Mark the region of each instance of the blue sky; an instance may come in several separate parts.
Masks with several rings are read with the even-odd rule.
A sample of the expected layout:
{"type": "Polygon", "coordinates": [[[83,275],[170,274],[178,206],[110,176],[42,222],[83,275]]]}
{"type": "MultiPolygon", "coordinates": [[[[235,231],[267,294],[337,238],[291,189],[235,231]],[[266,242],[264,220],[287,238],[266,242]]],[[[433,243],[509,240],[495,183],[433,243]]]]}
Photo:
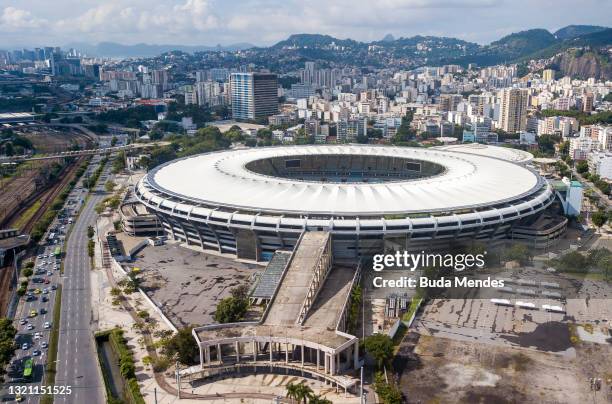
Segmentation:
{"type": "Polygon", "coordinates": [[[612,25],[612,0],[343,0],[66,0],[0,0],[0,49],[25,46],[62,45],[73,42],[90,42],[112,41],[127,44],[141,43],[204,45],[228,44],[246,42],[261,45],[272,44],[294,33],[319,33],[365,41],[381,39],[387,32],[395,36],[430,35],[450,36],[485,44],[509,33],[531,28],[545,28],[553,31],[568,24],[612,25]]]}

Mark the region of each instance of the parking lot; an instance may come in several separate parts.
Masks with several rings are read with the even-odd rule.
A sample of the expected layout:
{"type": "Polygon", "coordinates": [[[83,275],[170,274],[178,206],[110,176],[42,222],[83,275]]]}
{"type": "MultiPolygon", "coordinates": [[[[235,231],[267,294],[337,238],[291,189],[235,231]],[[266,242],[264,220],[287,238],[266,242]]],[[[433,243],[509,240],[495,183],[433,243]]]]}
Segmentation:
{"type": "Polygon", "coordinates": [[[176,326],[199,325],[212,322],[212,316],[218,301],[227,296],[232,288],[249,282],[257,271],[262,271],[265,267],[257,265],[238,262],[230,258],[212,255],[186,248],[174,243],[156,247],[148,246],[138,253],[136,258],[130,267],[137,267],[141,271],[143,282],[142,287],[151,298],[163,311],[176,326]]]}

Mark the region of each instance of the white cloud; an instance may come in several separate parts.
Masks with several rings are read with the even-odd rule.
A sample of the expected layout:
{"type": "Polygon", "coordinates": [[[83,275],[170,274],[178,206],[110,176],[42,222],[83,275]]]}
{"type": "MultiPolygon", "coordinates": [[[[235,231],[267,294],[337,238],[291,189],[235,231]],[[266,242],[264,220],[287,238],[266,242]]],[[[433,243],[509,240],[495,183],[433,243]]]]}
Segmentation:
{"type": "Polygon", "coordinates": [[[605,16],[612,14],[612,0],[581,0],[581,7],[575,8],[575,0],[305,0],[79,0],[1,0],[5,7],[0,9],[0,32],[5,33],[0,41],[36,45],[47,43],[61,45],[74,41],[97,42],[101,41],[163,43],[206,44],[248,42],[260,45],[270,44],[296,33],[318,33],[366,41],[379,39],[389,32],[395,36],[430,35],[447,35],[480,42],[488,42],[499,38],[501,32],[506,33],[512,30],[543,27],[553,29],[570,24],[587,24],[610,25],[605,16]]]}
{"type": "Polygon", "coordinates": [[[217,28],[219,23],[217,17],[212,14],[208,0],[184,0],[174,5],[170,2],[157,0],[144,3],[124,0],[116,0],[112,2],[107,2],[88,9],[76,17],[59,19],[54,26],[57,32],[67,32],[76,30],[82,33],[96,34],[99,40],[103,40],[102,36],[106,34],[113,38],[126,34],[131,34],[135,37],[149,37],[165,33],[186,37],[193,32],[205,32],[217,28]]]}
{"type": "Polygon", "coordinates": [[[0,31],[13,31],[27,29],[39,28],[46,25],[47,21],[43,19],[33,17],[31,13],[28,11],[10,6],[9,7],[5,7],[0,16],[0,31]]]}

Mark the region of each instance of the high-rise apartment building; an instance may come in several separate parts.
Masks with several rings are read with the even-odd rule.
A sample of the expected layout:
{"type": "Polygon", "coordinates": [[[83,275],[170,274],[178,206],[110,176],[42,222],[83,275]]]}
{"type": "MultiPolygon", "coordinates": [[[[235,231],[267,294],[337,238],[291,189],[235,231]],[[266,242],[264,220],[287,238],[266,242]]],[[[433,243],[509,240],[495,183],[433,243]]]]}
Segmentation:
{"type": "Polygon", "coordinates": [[[151,76],[152,84],[159,85],[161,86],[164,91],[168,89],[168,71],[164,70],[153,70],[151,76]]]}
{"type": "Polygon", "coordinates": [[[526,89],[510,88],[501,90],[501,100],[500,123],[501,129],[507,132],[512,133],[523,131],[526,129],[526,121],[528,101],[528,93],[526,89]]]}
{"type": "Polygon", "coordinates": [[[276,74],[264,73],[232,73],[230,78],[231,90],[232,115],[234,119],[241,119],[254,120],[267,117],[278,113],[278,82],[276,74]]]}
{"type": "Polygon", "coordinates": [[[547,69],[543,70],[543,80],[546,81],[553,81],[555,77],[555,71],[551,69],[547,69]]]}
{"type": "Polygon", "coordinates": [[[583,112],[589,113],[593,111],[594,96],[592,92],[588,92],[581,97],[582,101],[582,108],[583,112]]]}
{"type": "Polygon", "coordinates": [[[185,101],[185,105],[197,104],[198,102],[197,93],[192,91],[190,92],[186,92],[184,93],[185,101]]]}

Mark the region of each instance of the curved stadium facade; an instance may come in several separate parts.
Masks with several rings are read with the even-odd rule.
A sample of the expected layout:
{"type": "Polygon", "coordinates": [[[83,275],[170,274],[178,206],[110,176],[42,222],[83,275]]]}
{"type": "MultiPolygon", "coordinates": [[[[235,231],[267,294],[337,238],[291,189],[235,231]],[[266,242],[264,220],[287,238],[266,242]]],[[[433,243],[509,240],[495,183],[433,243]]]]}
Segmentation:
{"type": "Polygon", "coordinates": [[[265,260],[277,249],[293,247],[303,231],[330,231],[334,241],[334,256],[350,258],[381,252],[383,241],[390,240],[406,246],[463,239],[491,239],[508,237],[515,225],[535,218],[554,201],[554,193],[549,184],[535,172],[521,164],[529,160],[529,153],[494,147],[413,148],[363,145],[313,145],[242,149],[197,155],[169,162],[150,171],[136,186],[136,196],[150,211],[158,216],[168,237],[208,250],[232,254],[244,259],[265,260]]]}

